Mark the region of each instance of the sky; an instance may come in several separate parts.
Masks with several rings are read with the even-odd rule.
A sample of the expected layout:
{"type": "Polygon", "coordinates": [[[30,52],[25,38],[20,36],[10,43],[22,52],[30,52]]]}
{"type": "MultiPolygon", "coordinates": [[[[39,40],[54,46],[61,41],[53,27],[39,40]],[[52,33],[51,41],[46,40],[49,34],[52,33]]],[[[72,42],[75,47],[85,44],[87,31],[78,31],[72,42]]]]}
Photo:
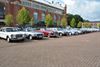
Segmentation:
{"type": "MultiPolygon", "coordinates": [[[[63,5],[66,4],[67,4],[67,13],[70,13],[76,15],[74,14],[79,14],[81,16],[86,20],[93,21],[100,21],[100,0],[46,0],[49,1],[53,1],[62,3],[63,5]]],[[[37,0],[40,1],[42,0],[37,0]]]]}

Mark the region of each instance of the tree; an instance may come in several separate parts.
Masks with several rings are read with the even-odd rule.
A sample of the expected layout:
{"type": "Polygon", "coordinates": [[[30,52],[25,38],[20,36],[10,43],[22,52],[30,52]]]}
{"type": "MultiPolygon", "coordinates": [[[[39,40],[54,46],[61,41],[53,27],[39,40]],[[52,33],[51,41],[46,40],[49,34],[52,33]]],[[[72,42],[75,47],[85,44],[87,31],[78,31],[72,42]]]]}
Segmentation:
{"type": "Polygon", "coordinates": [[[97,28],[100,28],[100,23],[97,23],[97,28]]]}
{"type": "Polygon", "coordinates": [[[67,25],[67,21],[66,16],[65,14],[61,20],[61,25],[64,29],[67,25]]]}
{"type": "Polygon", "coordinates": [[[27,9],[26,10],[24,6],[23,8],[19,10],[17,15],[16,18],[19,25],[24,25],[29,23],[30,21],[29,11],[27,9]]]}
{"type": "Polygon", "coordinates": [[[77,27],[79,22],[83,22],[84,21],[82,17],[79,15],[74,15],[76,26],[77,27]]]}
{"type": "Polygon", "coordinates": [[[73,17],[75,18],[75,22],[76,24],[75,26],[76,28],[79,22],[84,22],[84,19],[79,15],[67,14],[67,21],[69,26],[71,22],[73,17]]]}
{"type": "Polygon", "coordinates": [[[73,28],[75,28],[76,24],[75,22],[75,18],[74,17],[71,21],[70,26],[73,28]]]}
{"type": "Polygon", "coordinates": [[[83,18],[79,15],[74,15],[75,18],[79,21],[83,22],[84,21],[83,18]]]}
{"type": "Polygon", "coordinates": [[[29,23],[31,26],[34,25],[34,21],[33,17],[32,17],[29,23]]]}
{"type": "Polygon", "coordinates": [[[71,14],[67,14],[67,21],[69,26],[70,24],[70,23],[72,19],[74,16],[71,14]]]}
{"type": "Polygon", "coordinates": [[[57,21],[57,27],[60,27],[61,23],[60,21],[57,21]]]}
{"type": "Polygon", "coordinates": [[[10,14],[9,14],[5,16],[5,23],[7,26],[11,26],[13,22],[13,16],[10,14]]]}
{"type": "Polygon", "coordinates": [[[49,14],[47,14],[45,20],[46,27],[52,26],[53,24],[53,20],[51,15],[49,14]]]}
{"type": "Polygon", "coordinates": [[[81,28],[82,26],[82,22],[79,22],[77,25],[78,28],[81,28]]]}
{"type": "Polygon", "coordinates": [[[91,28],[91,23],[87,22],[84,22],[83,27],[87,28],[91,28]]]}

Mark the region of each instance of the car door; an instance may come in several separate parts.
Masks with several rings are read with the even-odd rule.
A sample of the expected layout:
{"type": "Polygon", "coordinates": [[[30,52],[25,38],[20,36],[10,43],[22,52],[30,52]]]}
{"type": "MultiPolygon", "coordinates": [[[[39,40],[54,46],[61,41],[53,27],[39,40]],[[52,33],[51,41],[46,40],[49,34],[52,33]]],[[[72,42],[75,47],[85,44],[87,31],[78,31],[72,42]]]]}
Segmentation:
{"type": "Polygon", "coordinates": [[[0,38],[2,38],[2,29],[0,29],[0,38]]]}
{"type": "Polygon", "coordinates": [[[2,38],[6,39],[7,35],[6,29],[2,29],[2,38]]]}
{"type": "Polygon", "coordinates": [[[0,29],[0,37],[3,38],[4,38],[4,34],[3,29],[0,29]]]}

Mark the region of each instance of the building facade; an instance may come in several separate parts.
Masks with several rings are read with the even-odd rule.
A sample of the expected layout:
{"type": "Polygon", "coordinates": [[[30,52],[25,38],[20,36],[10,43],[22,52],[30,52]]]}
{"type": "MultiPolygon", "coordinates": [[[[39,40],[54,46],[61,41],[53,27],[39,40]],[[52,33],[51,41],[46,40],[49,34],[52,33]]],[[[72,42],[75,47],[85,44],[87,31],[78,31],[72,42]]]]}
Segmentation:
{"type": "Polygon", "coordinates": [[[60,7],[54,6],[50,4],[40,2],[32,0],[0,0],[1,5],[2,4],[0,8],[0,17],[3,17],[1,18],[0,19],[3,20],[5,15],[10,14],[12,14],[14,19],[14,24],[17,24],[16,20],[16,16],[18,12],[18,10],[19,10],[23,7],[25,7],[28,11],[29,9],[30,16],[34,18],[34,23],[38,23],[40,21],[45,21],[45,18],[47,14],[51,14],[52,18],[53,16],[53,21],[60,21],[64,13],[65,15],[67,11],[66,12],[67,9],[65,4],[65,7],[60,7]]]}

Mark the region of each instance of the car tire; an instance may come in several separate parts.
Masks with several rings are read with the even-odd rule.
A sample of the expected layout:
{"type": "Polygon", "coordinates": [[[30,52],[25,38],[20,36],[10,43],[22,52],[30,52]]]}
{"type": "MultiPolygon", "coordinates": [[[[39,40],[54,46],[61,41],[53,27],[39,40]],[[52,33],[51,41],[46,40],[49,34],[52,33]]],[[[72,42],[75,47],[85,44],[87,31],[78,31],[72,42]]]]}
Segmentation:
{"type": "Polygon", "coordinates": [[[62,35],[62,33],[59,33],[60,38],[62,35]]]}
{"type": "Polygon", "coordinates": [[[71,33],[67,34],[70,36],[73,34],[71,33]]]}
{"type": "Polygon", "coordinates": [[[7,42],[11,42],[11,41],[9,37],[7,37],[7,42]]]}
{"type": "Polygon", "coordinates": [[[33,39],[32,35],[29,35],[29,40],[32,40],[33,39]]]}
{"type": "Polygon", "coordinates": [[[50,38],[50,35],[52,34],[48,34],[48,38],[50,38]]]}

